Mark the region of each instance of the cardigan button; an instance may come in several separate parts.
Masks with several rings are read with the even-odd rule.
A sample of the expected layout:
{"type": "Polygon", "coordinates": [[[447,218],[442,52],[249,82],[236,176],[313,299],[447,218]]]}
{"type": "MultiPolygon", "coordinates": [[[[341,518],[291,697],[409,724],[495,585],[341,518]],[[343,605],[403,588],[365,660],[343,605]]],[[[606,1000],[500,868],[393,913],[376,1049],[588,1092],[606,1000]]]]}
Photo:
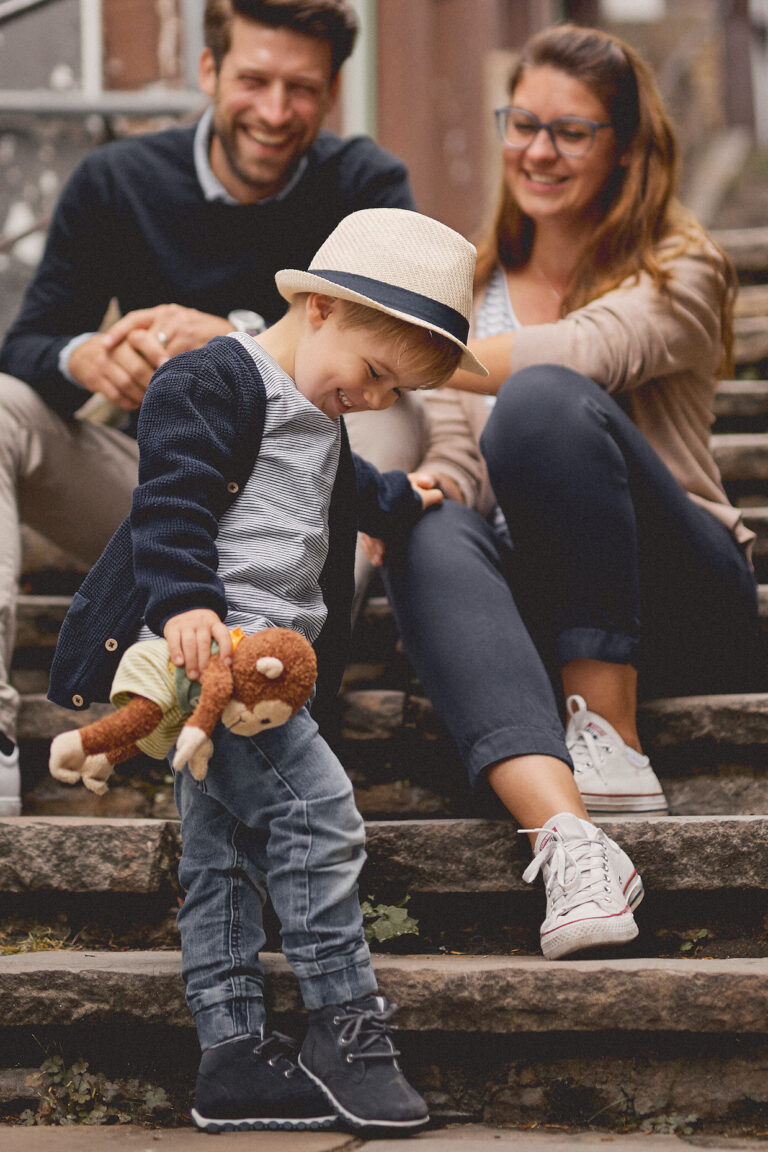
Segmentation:
{"type": "Polygon", "coordinates": [[[239,486],[237,482],[232,480],[226,484],[227,491],[231,494],[236,494],[239,490],[239,486]]]}
{"type": "Polygon", "coordinates": [[[83,706],[84,702],[83,698],[80,694],[75,694],[72,698],[72,702],[74,706],[79,708],[83,706]]]}
{"type": "Polygon", "coordinates": [[[110,652],[114,652],[118,648],[118,644],[117,640],[113,638],[109,638],[105,643],[105,649],[110,652]]]}

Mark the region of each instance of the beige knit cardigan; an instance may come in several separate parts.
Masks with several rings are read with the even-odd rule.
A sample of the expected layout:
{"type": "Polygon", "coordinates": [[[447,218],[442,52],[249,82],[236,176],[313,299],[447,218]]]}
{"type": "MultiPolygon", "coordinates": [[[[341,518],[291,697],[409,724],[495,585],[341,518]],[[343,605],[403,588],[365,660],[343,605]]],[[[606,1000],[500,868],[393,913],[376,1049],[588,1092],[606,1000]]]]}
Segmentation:
{"type": "MultiPolygon", "coordinates": [[[[709,444],[714,398],[718,385],[717,370],[722,354],[719,301],[725,289],[722,275],[700,249],[674,255],[675,239],[660,245],[657,255],[671,276],[664,292],[643,272],[556,322],[522,327],[514,333],[510,371],[545,362],[567,366],[593,379],[610,394],[626,394],[633,421],[690,496],[724,523],[747,549],[755,536],[742,524],[741,513],[728,502],[709,444]]],[[[431,424],[430,448],[420,467],[435,470],[454,478],[469,505],[486,514],[494,500],[477,443],[489,411],[485,396],[445,388],[423,394],[431,424]]]]}

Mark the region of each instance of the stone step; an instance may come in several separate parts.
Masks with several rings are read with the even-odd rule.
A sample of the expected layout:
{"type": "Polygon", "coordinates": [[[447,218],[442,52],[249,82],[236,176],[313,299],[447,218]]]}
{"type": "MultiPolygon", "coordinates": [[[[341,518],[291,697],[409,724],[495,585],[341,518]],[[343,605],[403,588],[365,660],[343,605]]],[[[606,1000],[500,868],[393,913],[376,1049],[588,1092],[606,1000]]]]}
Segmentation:
{"type": "Polygon", "coordinates": [[[89,709],[79,712],[60,707],[47,700],[43,694],[36,693],[26,696],[22,696],[18,720],[18,737],[22,740],[50,740],[59,733],[76,727],[82,727],[112,712],[112,707],[108,704],[94,704],[89,709]]]}
{"type": "Polygon", "coordinates": [[[768,742],[768,693],[741,693],[670,698],[647,702],[641,705],[640,710],[644,741],[648,748],[660,751],[665,748],[702,744],[760,748],[768,742]]]}
{"type": "Polygon", "coordinates": [[[768,327],[765,316],[736,316],[734,324],[733,358],[736,365],[742,367],[760,363],[768,358],[768,327]]]}
{"type": "MultiPolygon", "coordinates": [[[[539,957],[374,956],[374,963],[383,993],[399,1005],[398,1023],[403,1030],[445,1033],[479,1031],[497,1036],[572,1031],[579,1033],[738,1033],[745,1036],[768,1035],[768,957],[721,960],[632,959],[547,961],[539,957]]],[[[108,1014],[138,1023],[191,1027],[191,1019],[184,1002],[180,953],[173,951],[115,953],[63,950],[0,957],[0,1016],[5,1027],[70,1025],[108,1014]]],[[[298,987],[289,966],[280,954],[263,954],[274,1014],[301,1011],[298,987]]]]}
{"type": "Polygon", "coordinates": [[[768,284],[757,284],[751,285],[747,284],[739,287],[735,302],[734,313],[736,317],[768,317],[768,284]]]}
{"type": "MultiPolygon", "coordinates": [[[[81,941],[84,948],[115,951],[141,947],[177,947],[178,862],[181,851],[179,821],[72,817],[0,819],[0,946],[24,950],[31,939],[44,949],[81,941]]],[[[360,880],[361,897],[388,906],[407,900],[408,914],[417,921],[417,933],[395,941],[395,951],[454,954],[537,955],[544,902],[540,883],[527,885],[522,876],[530,857],[529,843],[510,819],[445,818],[437,819],[366,820],[367,858],[360,880]]],[[[768,955],[768,877],[764,864],[768,839],[768,816],[603,819],[598,823],[627,850],[642,876],[647,896],[638,915],[639,936],[620,952],[628,956],[673,957],[686,952],[719,957],[768,955]]],[[[279,927],[270,906],[265,917],[267,948],[279,948],[279,927]]]]}
{"type": "MultiPolygon", "coordinates": [[[[723,380],[720,384],[714,400],[714,411],[717,418],[739,417],[750,418],[761,418],[768,415],[768,380],[723,380]]],[[[768,284],[763,290],[768,294],[768,284]]]]}
{"type": "MultiPolygon", "coordinates": [[[[605,959],[548,962],[536,957],[377,955],[373,961],[381,991],[398,1005],[399,1044],[408,1078],[425,1093],[433,1113],[465,1116],[480,1112],[487,1123],[624,1125],[654,1116],[659,1124],[673,1116],[703,1130],[727,1122],[730,1134],[763,1123],[768,1112],[768,959],[691,960],[605,959]]],[[[190,1018],[184,999],[178,951],[109,953],[61,951],[0,957],[0,1013],[11,1052],[24,1052],[28,1036],[60,1040],[76,1034],[79,1057],[105,1052],[117,1033],[122,1048],[151,1043],[154,1082],[193,1060],[194,1044],[190,1018]]],[[[295,979],[281,956],[263,955],[271,1024],[301,1037],[306,1024],[295,979]]]]}
{"type": "MultiPolygon", "coordinates": [[[[150,896],[173,889],[181,847],[179,821],[77,817],[0,818],[0,895],[100,894],[150,896]]],[[[522,871],[531,856],[527,840],[510,820],[461,818],[441,820],[366,821],[367,860],[361,890],[395,890],[420,896],[491,894],[535,891],[522,880],[522,871]]],[[[597,821],[607,834],[621,843],[639,870],[648,893],[729,893],[737,886],[741,892],[768,893],[768,816],[747,816],[608,818],[597,821]]]]}
{"type": "Polygon", "coordinates": [[[716,241],[728,254],[733,261],[740,275],[746,273],[765,278],[768,273],[768,227],[753,227],[738,229],[716,229],[710,233],[716,241]]]}
{"type": "Polygon", "coordinates": [[[16,647],[55,647],[59,631],[71,602],[71,597],[63,595],[20,595],[17,599],[17,622],[16,647]]]}
{"type": "MultiPolygon", "coordinates": [[[[760,768],[768,732],[768,693],[743,693],[708,696],[680,697],[644,703],[639,713],[644,744],[663,780],[673,812],[704,814],[730,811],[721,805],[736,802],[733,812],[768,811],[768,785],[760,768]],[[722,763],[730,765],[716,785],[713,772],[722,763]]],[[[359,687],[355,677],[387,677],[387,665],[350,665],[347,670],[347,688],[342,694],[342,760],[353,770],[358,761],[388,761],[391,769],[383,776],[403,778],[440,790],[441,759],[457,757],[446,733],[428,699],[400,689],[359,687]]],[[[19,739],[47,742],[59,733],[110,713],[111,705],[102,704],[80,713],[60,708],[38,693],[21,696],[19,739]]],[[[374,639],[391,620],[387,601],[376,597],[365,625],[374,629],[374,639]]],[[[761,589],[764,625],[768,622],[768,586],[761,589]]],[[[369,785],[382,776],[373,766],[372,773],[361,766],[369,785]]],[[[392,812],[392,797],[387,797],[379,811],[392,812]]],[[[377,811],[376,801],[362,799],[364,809],[377,811]]],[[[393,635],[386,636],[391,651],[393,635]]],[[[413,800],[404,799],[404,811],[413,800]]],[[[441,783],[451,789],[447,778],[441,783]]]]}
{"type": "MultiPolygon", "coordinates": [[[[753,558],[757,566],[758,562],[763,560],[768,554],[768,506],[757,506],[744,509],[743,520],[746,526],[752,531],[756,533],[756,538],[754,544],[753,558]]],[[[761,614],[763,611],[764,589],[760,588],[761,602],[761,614]]]]}
{"type": "MultiPolygon", "coordinates": [[[[725,483],[765,482],[768,477],[768,433],[719,433],[711,437],[711,445],[713,454],[725,483]]],[[[768,325],[765,335],[768,341],[768,325]]]]}

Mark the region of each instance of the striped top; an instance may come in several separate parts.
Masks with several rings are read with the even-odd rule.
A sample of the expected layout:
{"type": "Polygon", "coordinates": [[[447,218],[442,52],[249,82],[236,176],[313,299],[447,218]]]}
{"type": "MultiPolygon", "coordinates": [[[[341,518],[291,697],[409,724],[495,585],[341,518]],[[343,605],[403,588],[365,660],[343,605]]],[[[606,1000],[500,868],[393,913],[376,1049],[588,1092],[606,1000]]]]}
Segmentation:
{"type": "MultiPolygon", "coordinates": [[[[250,335],[235,332],[230,338],[238,340],[253,359],[263,377],[266,393],[266,415],[261,446],[252,475],[220,520],[217,542],[218,573],[224,585],[228,608],[225,622],[230,629],[240,626],[247,635],[271,626],[293,628],[312,643],[317,639],[327,614],[318,579],[327,556],[329,540],[328,512],[339,459],[341,431],[339,421],[331,419],[304,397],[293,381],[250,335]]],[[[144,624],[138,639],[154,638],[154,633],[144,624]]]]}
{"type": "MultiPolygon", "coordinates": [[[[520,329],[521,325],[514,312],[510,301],[506,279],[503,268],[497,265],[491,273],[481,300],[474,313],[472,335],[477,338],[486,338],[503,332],[520,329]]],[[[495,403],[496,395],[487,395],[486,401],[489,412],[495,403]]]]}
{"type": "MultiPolygon", "coordinates": [[[[504,269],[497,265],[492,272],[481,300],[475,311],[473,322],[473,335],[479,338],[486,338],[502,332],[519,329],[521,325],[514,312],[510,301],[504,269]]],[[[496,503],[488,517],[496,530],[508,538],[508,528],[503,513],[496,503]]],[[[489,395],[485,399],[489,413],[496,401],[496,395],[489,395]]]]}
{"type": "Polygon", "coordinates": [[[519,329],[521,325],[512,308],[503,268],[497,265],[491,273],[479,305],[475,310],[472,335],[477,338],[486,338],[507,331],[519,329]]]}

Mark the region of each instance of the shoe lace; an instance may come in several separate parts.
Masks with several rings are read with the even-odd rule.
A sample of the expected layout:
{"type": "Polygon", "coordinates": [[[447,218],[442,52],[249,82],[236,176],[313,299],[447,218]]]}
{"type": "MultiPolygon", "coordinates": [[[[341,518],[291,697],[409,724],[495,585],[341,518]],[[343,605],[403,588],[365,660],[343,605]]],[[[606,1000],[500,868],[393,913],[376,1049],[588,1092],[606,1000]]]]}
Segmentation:
{"type": "Polygon", "coordinates": [[[396,1049],[389,1034],[397,1029],[390,1021],[397,1008],[396,1004],[388,1004],[382,1009],[362,1008],[352,1004],[346,1004],[334,1014],[333,1021],[335,1025],[340,1025],[338,1039],[341,1046],[352,1049],[346,1056],[347,1061],[351,1063],[357,1060],[391,1060],[400,1055],[400,1051],[396,1049]]]}
{"type": "Polygon", "coordinates": [[[564,916],[580,905],[592,902],[602,905],[611,894],[610,881],[610,868],[604,834],[599,830],[597,839],[569,837],[567,846],[561,837],[549,829],[538,828],[534,829],[520,829],[520,833],[549,832],[549,837],[523,873],[524,882],[532,883],[540,871],[545,868],[543,876],[552,916],[564,916]]]}
{"type": "Polygon", "coordinates": [[[294,1058],[298,1052],[299,1044],[293,1038],[276,1031],[271,1033],[259,1044],[254,1049],[255,1054],[263,1057],[271,1067],[280,1069],[288,1079],[298,1071],[298,1066],[294,1058]]]}
{"type": "Polygon", "coordinates": [[[606,755],[612,751],[612,745],[589,728],[584,727],[577,730],[568,740],[568,748],[576,774],[584,771],[593,770],[601,775],[600,770],[606,755]]]}

